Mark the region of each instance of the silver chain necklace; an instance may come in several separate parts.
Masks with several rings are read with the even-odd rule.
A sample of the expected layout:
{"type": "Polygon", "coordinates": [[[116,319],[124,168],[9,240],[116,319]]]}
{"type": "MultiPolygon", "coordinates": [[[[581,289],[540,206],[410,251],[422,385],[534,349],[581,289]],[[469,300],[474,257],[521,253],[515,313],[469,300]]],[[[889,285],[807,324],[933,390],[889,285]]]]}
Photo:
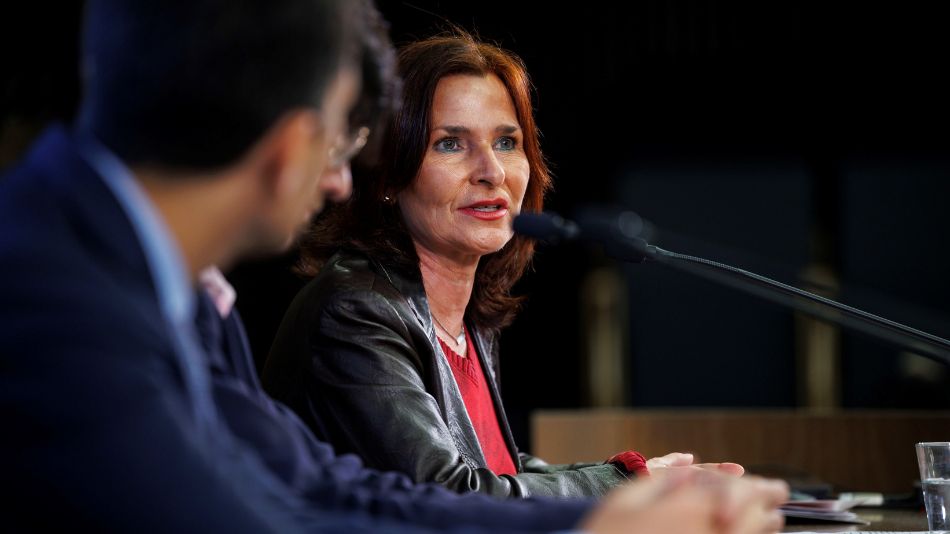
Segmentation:
{"type": "Polygon", "coordinates": [[[441,322],[434,313],[429,312],[431,316],[435,321],[443,330],[447,334],[454,338],[458,346],[462,346],[465,341],[465,334],[464,323],[462,329],[460,334],[456,336],[452,336],[450,332],[441,322]]]}

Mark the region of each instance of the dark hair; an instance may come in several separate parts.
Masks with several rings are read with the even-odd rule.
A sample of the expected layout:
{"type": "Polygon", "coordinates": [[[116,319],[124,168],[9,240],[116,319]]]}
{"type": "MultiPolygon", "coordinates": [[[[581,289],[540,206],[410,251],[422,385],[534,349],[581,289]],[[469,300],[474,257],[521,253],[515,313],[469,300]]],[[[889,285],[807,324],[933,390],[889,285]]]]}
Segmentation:
{"type": "MultiPolygon", "coordinates": [[[[539,135],[533,116],[530,81],[523,62],[513,53],[477,40],[465,31],[457,30],[406,45],[399,52],[399,73],[403,78],[403,105],[391,122],[377,164],[368,168],[354,168],[354,192],[349,202],[331,208],[320,217],[301,243],[301,259],[297,271],[309,276],[315,275],[328,257],[341,247],[353,248],[411,273],[418,272],[418,258],[397,206],[383,201],[385,196],[394,197],[414,180],[422,163],[428,144],[431,107],[438,82],[444,77],[457,74],[495,75],[503,82],[511,96],[524,139],[523,146],[531,169],[522,211],[533,212],[542,211],[544,195],[551,186],[550,174],[540,148],[539,135]]],[[[511,296],[510,289],[530,265],[534,249],[532,241],[516,235],[503,249],[482,258],[477,269],[472,296],[465,317],[484,328],[499,329],[511,323],[520,307],[522,298],[511,296]]]]}
{"type": "Polygon", "coordinates": [[[236,2],[226,0],[90,0],[83,27],[82,69],[84,92],[78,127],[93,133],[128,164],[154,164],[170,168],[207,169],[222,167],[236,160],[288,110],[304,107],[319,108],[325,91],[342,65],[350,63],[356,66],[364,3],[341,0],[256,0],[236,2]]]}

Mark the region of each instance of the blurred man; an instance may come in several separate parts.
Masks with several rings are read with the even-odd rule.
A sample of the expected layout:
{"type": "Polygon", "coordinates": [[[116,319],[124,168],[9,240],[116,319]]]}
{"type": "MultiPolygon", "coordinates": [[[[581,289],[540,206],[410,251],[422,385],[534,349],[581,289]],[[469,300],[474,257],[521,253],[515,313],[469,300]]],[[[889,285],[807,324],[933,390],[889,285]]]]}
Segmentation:
{"type": "Polygon", "coordinates": [[[193,281],[200,269],[212,263],[227,265],[240,256],[281,250],[333,186],[318,187],[332,147],[347,132],[346,116],[358,93],[359,15],[340,1],[270,3],[102,1],[89,4],[83,39],[84,98],[76,130],[52,127],[0,186],[0,245],[2,404],[9,435],[3,445],[6,503],[14,513],[26,514],[40,503],[57,512],[15,517],[22,526],[84,525],[129,530],[192,530],[208,527],[240,531],[292,531],[303,526],[369,529],[366,517],[319,515],[294,495],[228,432],[212,399],[207,368],[193,326],[193,281]]]}

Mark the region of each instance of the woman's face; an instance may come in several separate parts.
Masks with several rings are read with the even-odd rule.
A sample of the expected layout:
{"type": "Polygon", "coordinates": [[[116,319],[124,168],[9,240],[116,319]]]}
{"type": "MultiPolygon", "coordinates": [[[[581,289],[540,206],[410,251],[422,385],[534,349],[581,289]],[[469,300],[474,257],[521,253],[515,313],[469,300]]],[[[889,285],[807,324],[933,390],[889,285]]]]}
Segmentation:
{"type": "Polygon", "coordinates": [[[433,99],[429,139],[423,161],[415,180],[397,196],[404,219],[415,244],[436,255],[465,262],[499,250],[512,238],[511,221],[520,211],[529,177],[529,164],[522,145],[523,135],[512,100],[505,86],[497,76],[453,75],[439,80],[433,99]]]}

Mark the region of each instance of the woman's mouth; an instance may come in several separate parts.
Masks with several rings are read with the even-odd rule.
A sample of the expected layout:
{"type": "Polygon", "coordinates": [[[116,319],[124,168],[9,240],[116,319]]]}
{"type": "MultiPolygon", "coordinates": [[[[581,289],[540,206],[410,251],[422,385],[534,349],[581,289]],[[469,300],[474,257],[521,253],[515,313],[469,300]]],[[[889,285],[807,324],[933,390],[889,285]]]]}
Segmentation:
{"type": "Polygon", "coordinates": [[[482,220],[495,220],[505,217],[508,213],[508,203],[503,199],[491,199],[477,202],[460,209],[463,213],[482,220]]]}

